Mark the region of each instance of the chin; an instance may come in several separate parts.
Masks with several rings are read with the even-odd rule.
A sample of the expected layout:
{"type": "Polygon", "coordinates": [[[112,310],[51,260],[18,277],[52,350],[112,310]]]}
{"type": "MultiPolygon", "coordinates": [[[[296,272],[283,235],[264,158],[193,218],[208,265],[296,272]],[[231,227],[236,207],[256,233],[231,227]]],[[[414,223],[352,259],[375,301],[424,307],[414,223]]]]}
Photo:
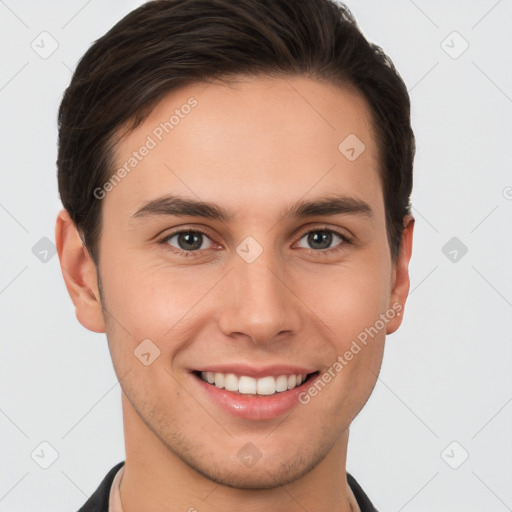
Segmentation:
{"type": "Polygon", "coordinates": [[[270,458],[263,457],[251,467],[242,467],[237,459],[233,460],[226,457],[219,457],[225,464],[219,463],[213,465],[211,459],[198,461],[184,460],[188,465],[206,478],[218,484],[236,489],[270,489],[289,484],[299,479],[310,471],[326,456],[322,453],[310,454],[305,458],[305,454],[299,453],[292,457],[288,451],[282,458],[275,455],[270,458]]]}
{"type": "Polygon", "coordinates": [[[302,468],[298,467],[293,471],[285,467],[275,468],[268,468],[262,466],[259,468],[248,468],[243,471],[233,471],[222,468],[217,468],[212,471],[202,471],[196,468],[202,475],[220,485],[236,489],[250,489],[254,490],[261,489],[271,489],[286,485],[298,479],[310,469],[306,467],[302,468]]]}

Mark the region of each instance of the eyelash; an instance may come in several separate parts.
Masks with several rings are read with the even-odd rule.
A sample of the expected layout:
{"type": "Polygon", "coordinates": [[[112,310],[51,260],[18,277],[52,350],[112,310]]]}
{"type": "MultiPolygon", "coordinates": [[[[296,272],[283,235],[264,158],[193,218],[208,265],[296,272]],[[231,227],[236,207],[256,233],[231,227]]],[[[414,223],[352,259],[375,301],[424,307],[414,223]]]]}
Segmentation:
{"type": "MultiPolygon", "coordinates": [[[[326,232],[335,234],[341,238],[342,242],[333,248],[316,250],[314,249],[307,250],[315,256],[322,256],[326,254],[333,254],[344,249],[346,245],[349,245],[353,243],[351,239],[345,234],[331,228],[323,227],[319,227],[302,232],[299,237],[299,241],[306,235],[317,232],[326,232]]],[[[178,249],[169,245],[168,241],[175,236],[184,233],[200,233],[211,240],[210,235],[200,228],[195,228],[193,229],[182,229],[166,235],[157,242],[163,245],[176,255],[187,257],[199,257],[201,252],[209,249],[190,251],[186,251],[178,249]]]]}

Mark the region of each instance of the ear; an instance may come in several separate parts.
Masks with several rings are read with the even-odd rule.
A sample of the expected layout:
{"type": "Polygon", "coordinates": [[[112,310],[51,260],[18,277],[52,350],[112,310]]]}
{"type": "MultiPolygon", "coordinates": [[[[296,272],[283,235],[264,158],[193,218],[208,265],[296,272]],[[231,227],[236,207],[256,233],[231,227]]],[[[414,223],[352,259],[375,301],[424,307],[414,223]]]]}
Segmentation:
{"type": "Polygon", "coordinates": [[[105,332],[105,326],[97,279],[97,275],[95,265],[82,241],[74,223],[66,210],[61,210],[58,215],[55,230],[56,245],[64,280],[69,294],[74,304],[77,318],[82,325],[91,331],[100,333],[105,332]]]}
{"type": "Polygon", "coordinates": [[[400,253],[393,270],[392,287],[390,298],[390,306],[396,313],[395,317],[390,320],[387,324],[386,334],[390,334],[396,331],[402,323],[404,309],[410,286],[409,268],[409,264],[412,252],[413,232],[415,219],[411,215],[407,215],[404,219],[404,226],[401,240],[400,253]]]}

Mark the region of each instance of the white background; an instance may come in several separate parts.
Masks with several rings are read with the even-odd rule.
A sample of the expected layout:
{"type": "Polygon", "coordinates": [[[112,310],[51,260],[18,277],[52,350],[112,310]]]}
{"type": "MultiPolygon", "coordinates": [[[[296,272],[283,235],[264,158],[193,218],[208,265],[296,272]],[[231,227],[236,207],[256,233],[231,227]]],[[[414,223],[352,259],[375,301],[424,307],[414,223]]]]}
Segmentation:
{"type": "MultiPolygon", "coordinates": [[[[503,512],[512,508],[512,382],[511,316],[512,306],[512,65],[511,0],[450,1],[402,0],[392,1],[347,1],[366,38],[380,45],[392,59],[411,93],[413,126],[417,140],[413,202],[416,219],[411,291],[402,328],[388,338],[382,370],[373,395],[352,425],[347,467],[380,511],[470,511],[503,512]],[[453,263],[441,250],[455,236],[469,249],[453,263]],[[456,466],[465,450],[470,456],[458,469],[452,469],[445,460],[456,466]],[[452,32],[457,31],[470,47],[455,59],[465,42],[452,32]],[[457,442],[443,459],[442,453],[453,440],[457,442]]],[[[57,108],[77,62],[92,42],[141,2],[88,0],[35,2],[8,0],[0,2],[0,45],[4,49],[0,77],[2,187],[0,191],[0,211],[3,247],[0,280],[1,321],[0,400],[0,512],[77,511],[115,463],[125,460],[119,388],[104,335],[87,331],[77,321],[62,278],[57,255],[42,263],[31,250],[44,236],[54,242],[54,224],[60,205],[56,177],[57,108]],[[30,455],[45,440],[58,451],[58,459],[47,469],[40,468],[30,455]],[[59,43],[55,53],[43,60],[30,45],[45,30],[59,43]]]]}

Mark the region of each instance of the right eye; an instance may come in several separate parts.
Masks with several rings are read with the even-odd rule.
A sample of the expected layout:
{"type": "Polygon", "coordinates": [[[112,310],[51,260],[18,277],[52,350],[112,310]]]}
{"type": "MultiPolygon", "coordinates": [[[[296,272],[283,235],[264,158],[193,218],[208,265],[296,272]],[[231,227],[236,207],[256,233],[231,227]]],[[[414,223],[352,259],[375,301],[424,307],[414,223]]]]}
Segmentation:
{"type": "Polygon", "coordinates": [[[160,240],[160,243],[170,246],[175,249],[178,253],[187,257],[191,256],[200,251],[212,248],[213,243],[205,232],[196,229],[194,230],[189,229],[185,230],[176,231],[170,234],[167,234],[164,238],[160,240]]]}

